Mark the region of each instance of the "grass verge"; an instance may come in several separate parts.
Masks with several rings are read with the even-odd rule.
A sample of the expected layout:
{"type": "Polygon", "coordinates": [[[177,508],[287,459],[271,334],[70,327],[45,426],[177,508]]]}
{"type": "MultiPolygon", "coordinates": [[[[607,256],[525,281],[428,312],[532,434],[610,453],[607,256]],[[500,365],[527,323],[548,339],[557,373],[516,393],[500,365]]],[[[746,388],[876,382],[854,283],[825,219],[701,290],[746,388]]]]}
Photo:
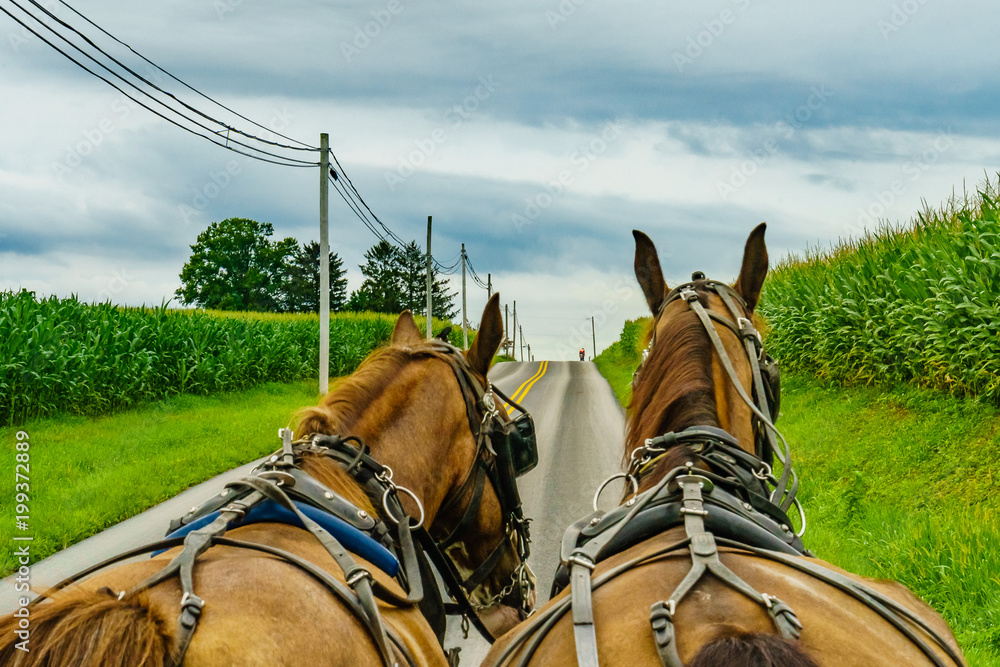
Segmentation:
{"type": "MultiPolygon", "coordinates": [[[[1000,479],[995,462],[1000,458],[1000,411],[975,401],[921,389],[840,388],[807,375],[784,376],[781,414],[778,425],[792,447],[794,465],[802,481],[799,496],[807,512],[808,529],[803,541],[818,557],[865,576],[899,581],[942,613],[956,634],[970,665],[977,667],[1000,667],[1000,519],[1000,479]]],[[[620,398],[626,396],[636,361],[609,374],[603,369],[614,364],[611,354],[601,369],[620,398]]]]}
{"type": "MultiPolygon", "coordinates": [[[[19,429],[28,433],[30,446],[29,533],[34,536],[31,549],[33,563],[169,498],[198,483],[278,449],[277,428],[288,425],[296,410],[319,402],[315,380],[289,384],[267,384],[248,391],[210,396],[180,395],[129,411],[98,418],[67,416],[33,420],[18,428],[0,428],[0,448],[10,471],[14,471],[16,435],[19,429]]],[[[3,534],[13,533],[15,506],[5,501],[15,497],[13,472],[0,481],[0,497],[4,498],[3,534]]],[[[15,569],[14,542],[6,537],[0,543],[0,575],[5,576],[15,569]]]]}

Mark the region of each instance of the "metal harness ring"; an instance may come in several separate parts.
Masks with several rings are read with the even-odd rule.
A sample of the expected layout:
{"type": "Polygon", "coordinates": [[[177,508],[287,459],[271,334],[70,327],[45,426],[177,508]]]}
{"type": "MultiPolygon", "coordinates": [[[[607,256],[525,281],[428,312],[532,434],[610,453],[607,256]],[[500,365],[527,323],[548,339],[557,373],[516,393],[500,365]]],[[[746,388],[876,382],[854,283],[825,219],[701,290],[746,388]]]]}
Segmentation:
{"type": "Polygon", "coordinates": [[[621,473],[616,473],[604,480],[595,493],[593,500],[593,507],[595,512],[600,511],[598,505],[600,496],[607,485],[616,479],[621,478],[629,480],[631,487],[633,497],[638,491],[638,482],[635,477],[628,473],[619,472],[621,473]]]}
{"type": "MultiPolygon", "coordinates": [[[[392,484],[385,489],[382,498],[382,505],[389,519],[398,525],[402,522],[393,515],[388,504],[388,497],[391,492],[402,492],[412,498],[419,510],[419,521],[410,527],[414,529],[419,528],[423,525],[425,517],[424,508],[420,500],[412,491],[405,487],[392,484]]],[[[403,519],[408,519],[408,516],[404,514],[403,519]]]]}

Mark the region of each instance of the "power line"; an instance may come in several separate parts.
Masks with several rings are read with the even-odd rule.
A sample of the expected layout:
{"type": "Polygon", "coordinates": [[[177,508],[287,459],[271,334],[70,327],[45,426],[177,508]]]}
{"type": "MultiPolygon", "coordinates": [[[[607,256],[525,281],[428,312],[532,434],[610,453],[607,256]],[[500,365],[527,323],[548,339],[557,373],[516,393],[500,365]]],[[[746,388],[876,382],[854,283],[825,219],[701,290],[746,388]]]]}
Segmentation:
{"type": "MultiPolygon", "coordinates": [[[[191,91],[251,124],[304,147],[298,150],[307,150],[318,151],[318,148],[282,134],[272,129],[266,127],[239,113],[183,81],[147,58],[127,44],[110,33],[74,8],[63,0],[58,1],[102,33],[124,47],[145,62],[168,76],[191,91]]],[[[259,139],[258,140],[278,146],[278,144],[259,139]]],[[[290,146],[286,148],[295,148],[290,146]]]]}
{"type": "MultiPolygon", "coordinates": [[[[291,150],[316,152],[317,148],[302,144],[303,147],[287,145],[261,138],[225,124],[192,106],[145,78],[98,46],[79,30],[55,15],[36,0],[28,0],[31,4],[37,7],[56,22],[75,33],[88,44],[127,72],[155,90],[169,97],[190,111],[209,121],[220,125],[228,131],[232,131],[259,142],[291,150]]],[[[60,0],[62,4],[115,41],[121,44],[143,60],[163,72],[183,85],[187,85],[144,57],[129,46],[109,33],[64,1],[60,0]]],[[[233,111],[229,110],[245,120],[264,129],[268,129],[233,111]]],[[[25,9],[12,0],[14,4],[27,13],[25,9]]],[[[32,15],[35,20],[41,22],[38,18],[32,15]]],[[[64,41],[71,42],[60,36],[64,41]]],[[[212,99],[212,103],[219,104],[212,99]]]]}
{"type": "MultiPolygon", "coordinates": [[[[179,128],[229,150],[251,158],[284,166],[305,167],[312,167],[318,164],[272,153],[228,137],[223,144],[220,139],[221,131],[216,131],[187,116],[182,112],[172,108],[166,103],[154,97],[109,68],[16,1],[12,0],[12,4],[41,26],[91,60],[109,73],[137,91],[187,121],[207,131],[215,136],[203,134],[165,115],[127,92],[112,81],[91,69],[48,39],[27,23],[4,7],[0,6],[0,10],[52,48],[85,71],[106,83],[142,107],[179,128]],[[267,156],[262,157],[234,147],[231,142],[267,156]]],[[[213,118],[214,122],[229,131],[234,129],[213,118]]],[[[116,61],[98,48],[97,50],[112,60],[116,61]]],[[[88,43],[93,44],[89,39],[83,37],[88,43]]]]}
{"type": "Polygon", "coordinates": [[[489,286],[485,283],[484,283],[475,270],[467,253],[466,254],[466,261],[471,274],[474,280],[481,288],[485,289],[489,289],[489,286]]]}
{"type": "MultiPolygon", "coordinates": [[[[0,6],[0,10],[56,51],[92,76],[101,80],[143,108],[181,129],[221,147],[250,158],[283,166],[314,167],[320,163],[274,152],[245,142],[241,138],[280,150],[302,152],[316,152],[320,149],[269,129],[239,113],[188,84],[147,58],[63,0],[58,1],[92,27],[180,85],[255,127],[263,129],[298,145],[294,146],[263,138],[224,122],[184,101],[109,53],[83,32],[58,16],[35,0],[26,0],[42,14],[37,14],[16,0],[11,0],[12,5],[46,31],[76,51],[110,76],[103,75],[66,51],[6,8],[0,6]],[[95,52],[122,70],[118,72],[87,50],[95,52]],[[87,48],[76,43],[67,34],[75,35],[87,48]],[[45,17],[62,27],[64,33],[46,21],[45,17]],[[122,86],[133,90],[135,95],[125,90],[122,86]],[[151,94],[150,89],[164,98],[151,94]],[[148,98],[148,103],[136,98],[148,98]]],[[[328,176],[336,191],[362,223],[379,239],[405,248],[408,244],[375,214],[353,183],[331,149],[329,156],[334,167],[328,176]]],[[[434,265],[444,274],[454,273],[461,259],[447,266],[434,259],[434,265]]]]}

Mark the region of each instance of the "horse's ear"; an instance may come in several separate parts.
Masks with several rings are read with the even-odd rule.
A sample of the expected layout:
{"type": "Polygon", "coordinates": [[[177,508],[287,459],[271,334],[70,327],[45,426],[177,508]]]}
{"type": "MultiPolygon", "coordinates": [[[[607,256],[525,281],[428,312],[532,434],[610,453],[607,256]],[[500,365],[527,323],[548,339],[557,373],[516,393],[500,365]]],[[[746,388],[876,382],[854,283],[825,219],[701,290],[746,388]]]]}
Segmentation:
{"type": "Polygon", "coordinates": [[[410,310],[405,310],[400,315],[395,325],[391,340],[391,343],[397,345],[408,345],[418,343],[423,339],[410,310]]]}
{"type": "Polygon", "coordinates": [[[445,342],[449,342],[449,337],[452,330],[452,326],[447,326],[434,337],[445,342]]]}
{"type": "Polygon", "coordinates": [[[652,313],[657,314],[668,291],[663,275],[655,246],[648,236],[637,230],[633,230],[636,246],[634,268],[637,279],[652,313]]]}
{"type": "Polygon", "coordinates": [[[746,243],[745,251],[739,276],[734,286],[735,291],[742,296],[750,311],[754,310],[758,302],[760,294],[768,268],[768,255],[764,239],[766,227],[766,223],[761,223],[751,232],[746,243]]]}
{"type": "Polygon", "coordinates": [[[499,305],[499,293],[495,293],[486,304],[477,335],[471,347],[467,353],[467,358],[473,369],[485,377],[502,340],[503,336],[503,328],[502,317],[499,305]]]}

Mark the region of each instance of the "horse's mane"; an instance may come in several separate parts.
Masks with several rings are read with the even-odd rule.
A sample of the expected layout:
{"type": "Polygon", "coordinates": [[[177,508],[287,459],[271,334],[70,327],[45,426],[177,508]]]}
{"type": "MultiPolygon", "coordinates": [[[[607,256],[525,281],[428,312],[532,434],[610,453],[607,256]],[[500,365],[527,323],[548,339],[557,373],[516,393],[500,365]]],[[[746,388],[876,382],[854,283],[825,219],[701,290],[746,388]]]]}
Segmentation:
{"type": "MultiPolygon", "coordinates": [[[[366,358],[354,373],[338,381],[333,388],[321,401],[319,405],[305,408],[298,412],[298,424],[295,430],[298,438],[308,437],[313,434],[336,435],[348,435],[366,408],[382,395],[404,366],[413,357],[411,348],[388,346],[374,352],[366,358]]],[[[302,459],[302,469],[329,487],[337,490],[357,506],[375,516],[379,515],[364,491],[343,468],[329,464],[322,456],[307,454],[302,459]]]]}
{"type": "Polygon", "coordinates": [[[346,435],[368,406],[378,399],[412,356],[411,348],[388,346],[374,352],[366,358],[354,373],[338,381],[333,388],[322,400],[319,405],[299,410],[296,433],[299,438],[313,434],[346,435]]]}
{"type": "MultiPolygon", "coordinates": [[[[640,371],[640,375],[628,408],[630,419],[625,441],[624,460],[627,464],[632,451],[641,445],[645,439],[669,432],[677,432],[694,425],[719,426],[712,368],[713,348],[697,315],[689,309],[670,319],[656,335],[657,341],[640,371]]],[[[655,472],[673,469],[689,458],[690,452],[686,446],[678,446],[671,449],[658,464],[655,472]]],[[[656,326],[655,318],[646,339],[647,344],[652,339],[656,326]]]]}

